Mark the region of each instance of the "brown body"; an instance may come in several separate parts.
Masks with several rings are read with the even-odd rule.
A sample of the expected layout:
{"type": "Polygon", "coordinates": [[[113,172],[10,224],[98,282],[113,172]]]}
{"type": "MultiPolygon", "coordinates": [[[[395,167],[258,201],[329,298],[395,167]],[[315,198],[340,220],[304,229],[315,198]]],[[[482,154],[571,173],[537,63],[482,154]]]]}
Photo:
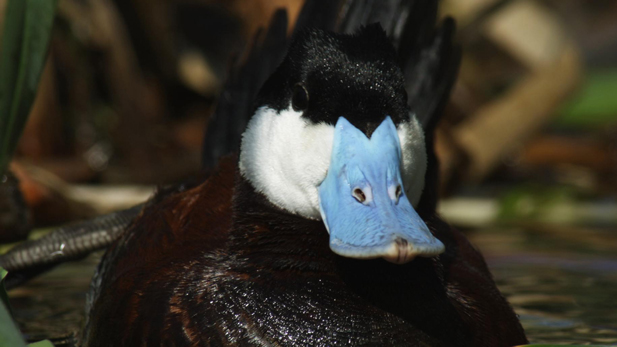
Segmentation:
{"type": "Polygon", "coordinates": [[[352,345],[507,346],[526,343],[524,333],[514,313],[497,289],[482,257],[461,233],[451,228],[436,216],[423,216],[431,230],[446,246],[446,252],[436,259],[418,258],[405,265],[395,265],[382,260],[360,260],[341,258],[328,249],[328,233],[321,222],[308,220],[278,210],[239,176],[233,159],[227,159],[204,183],[188,190],[158,197],[107,253],[94,283],[93,300],[84,342],[85,346],[222,346],[229,345],[348,346],[352,345]]]}

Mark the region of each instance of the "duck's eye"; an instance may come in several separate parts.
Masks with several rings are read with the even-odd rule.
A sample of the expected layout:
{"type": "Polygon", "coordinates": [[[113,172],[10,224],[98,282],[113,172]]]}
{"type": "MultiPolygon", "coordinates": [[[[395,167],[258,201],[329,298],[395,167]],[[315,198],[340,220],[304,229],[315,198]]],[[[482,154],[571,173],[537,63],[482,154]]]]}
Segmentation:
{"type": "Polygon", "coordinates": [[[364,192],[359,188],[355,188],[352,193],[353,197],[357,199],[355,200],[358,200],[358,202],[363,203],[366,201],[366,196],[364,192]]]}
{"type": "Polygon", "coordinates": [[[294,85],[293,89],[292,102],[292,106],[295,111],[303,111],[308,108],[309,98],[308,92],[303,83],[298,83],[294,85]]]}

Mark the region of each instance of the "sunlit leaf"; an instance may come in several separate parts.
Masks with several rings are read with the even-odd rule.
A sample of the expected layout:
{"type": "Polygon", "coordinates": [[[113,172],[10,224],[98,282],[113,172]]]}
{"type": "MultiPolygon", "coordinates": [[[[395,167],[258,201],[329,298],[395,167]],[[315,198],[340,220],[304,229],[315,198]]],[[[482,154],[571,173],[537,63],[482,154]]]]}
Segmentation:
{"type": "Polygon", "coordinates": [[[27,346],[30,347],[54,347],[54,345],[48,340],[43,340],[37,342],[28,344],[27,346]]]}
{"type": "Polygon", "coordinates": [[[590,71],[586,76],[583,84],[578,93],[571,98],[561,109],[559,118],[555,121],[558,125],[581,128],[580,127],[590,128],[604,126],[608,124],[613,124],[617,122],[617,98],[615,98],[615,90],[617,90],[617,69],[605,69],[601,70],[590,71]]]}

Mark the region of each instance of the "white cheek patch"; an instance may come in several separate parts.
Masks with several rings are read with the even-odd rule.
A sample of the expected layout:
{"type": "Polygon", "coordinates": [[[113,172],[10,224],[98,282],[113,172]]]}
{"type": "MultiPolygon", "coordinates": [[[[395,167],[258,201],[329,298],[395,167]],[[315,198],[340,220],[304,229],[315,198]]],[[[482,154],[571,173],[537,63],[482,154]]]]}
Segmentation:
{"type": "Polygon", "coordinates": [[[243,135],[240,158],[240,171],[244,177],[250,181],[257,190],[262,193],[275,205],[295,214],[314,219],[321,219],[317,188],[325,178],[330,161],[334,131],[334,127],[326,124],[312,124],[301,118],[302,113],[294,111],[291,107],[280,112],[267,107],[260,107],[251,119],[243,135]]]}
{"type": "MultiPolygon", "coordinates": [[[[260,107],[251,119],[243,136],[239,164],[240,172],[253,186],[257,191],[262,193],[275,205],[292,213],[308,218],[320,220],[318,188],[325,178],[330,163],[335,126],[321,123],[313,124],[301,118],[303,112],[296,112],[291,107],[280,112],[267,107],[260,107]]],[[[409,122],[402,123],[397,127],[402,153],[402,170],[403,184],[409,200],[415,208],[419,200],[424,186],[424,177],[426,170],[426,155],[423,131],[415,117],[411,117],[409,122]]]]}
{"type": "Polygon", "coordinates": [[[401,147],[402,157],[401,174],[406,195],[414,208],[416,207],[421,197],[425,182],[425,177],[427,166],[427,155],[425,145],[425,140],[423,130],[415,115],[410,115],[410,122],[405,122],[398,125],[397,130],[401,147]]]}

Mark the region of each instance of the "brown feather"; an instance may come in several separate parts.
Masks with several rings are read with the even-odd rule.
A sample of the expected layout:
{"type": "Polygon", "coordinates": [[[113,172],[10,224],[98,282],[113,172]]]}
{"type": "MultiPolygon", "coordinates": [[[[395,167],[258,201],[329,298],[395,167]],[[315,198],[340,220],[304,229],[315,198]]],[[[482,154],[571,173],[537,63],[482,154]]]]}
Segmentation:
{"type": "Polygon", "coordinates": [[[193,188],[158,198],[158,203],[150,205],[128,231],[108,252],[99,275],[102,281],[92,309],[86,335],[87,346],[120,346],[283,345],[354,345],[507,346],[526,343],[522,329],[511,308],[498,291],[482,257],[461,234],[433,215],[423,216],[432,231],[446,246],[447,252],[435,259],[419,258],[406,265],[394,265],[382,260],[356,260],[337,256],[328,248],[328,234],[322,223],[291,215],[273,206],[237,173],[234,158],[226,158],[204,183],[193,188]]]}

